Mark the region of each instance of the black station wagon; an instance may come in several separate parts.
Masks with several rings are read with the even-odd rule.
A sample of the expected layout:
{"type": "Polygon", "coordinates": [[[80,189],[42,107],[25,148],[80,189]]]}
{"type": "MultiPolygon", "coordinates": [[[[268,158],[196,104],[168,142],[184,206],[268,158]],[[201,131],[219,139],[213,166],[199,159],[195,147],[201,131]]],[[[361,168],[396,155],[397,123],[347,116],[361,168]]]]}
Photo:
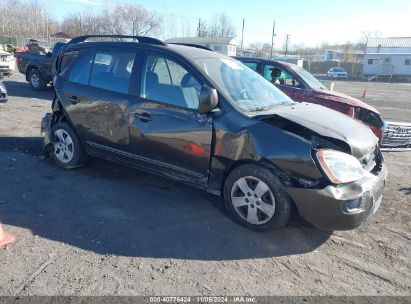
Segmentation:
{"type": "Polygon", "coordinates": [[[386,165],[377,144],[377,139],[366,126],[341,113],[318,105],[294,102],[268,81],[238,61],[200,46],[168,44],[150,37],[112,36],[84,36],[75,38],[61,48],[54,65],[54,87],[56,92],[51,112],[43,118],[42,129],[45,133],[45,147],[57,164],[65,168],[74,168],[84,164],[88,154],[144,170],[186,183],[223,197],[232,217],[241,224],[252,229],[279,228],[288,222],[294,207],[305,220],[322,229],[350,229],[358,226],[376,212],[380,204],[387,174],[386,165]]]}

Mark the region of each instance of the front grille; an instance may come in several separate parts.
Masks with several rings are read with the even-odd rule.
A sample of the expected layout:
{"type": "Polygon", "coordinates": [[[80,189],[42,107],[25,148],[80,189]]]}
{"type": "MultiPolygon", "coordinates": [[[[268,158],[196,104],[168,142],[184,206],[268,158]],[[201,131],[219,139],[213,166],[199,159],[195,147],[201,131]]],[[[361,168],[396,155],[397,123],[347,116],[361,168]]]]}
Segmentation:
{"type": "Polygon", "coordinates": [[[382,147],[398,147],[407,146],[411,145],[411,123],[386,122],[388,123],[384,131],[382,142],[382,147]]]}

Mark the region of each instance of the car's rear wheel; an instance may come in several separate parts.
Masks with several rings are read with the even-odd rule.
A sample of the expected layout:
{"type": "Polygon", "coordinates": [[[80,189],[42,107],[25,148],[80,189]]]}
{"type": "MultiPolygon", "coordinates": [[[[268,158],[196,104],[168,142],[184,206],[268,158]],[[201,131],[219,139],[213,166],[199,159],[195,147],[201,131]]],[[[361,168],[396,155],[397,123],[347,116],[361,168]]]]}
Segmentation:
{"type": "Polygon", "coordinates": [[[44,90],[47,88],[47,84],[43,79],[38,70],[34,69],[30,70],[28,79],[30,87],[35,90],[39,91],[44,90]]]}
{"type": "Polygon", "coordinates": [[[259,165],[247,164],[234,169],[226,179],[224,190],[224,196],[227,207],[234,219],[242,225],[252,229],[261,230],[271,228],[278,228],[283,226],[288,223],[291,215],[291,201],[285,192],[281,183],[277,176],[268,169],[259,165]]]}
{"type": "Polygon", "coordinates": [[[69,169],[79,167],[85,164],[86,158],[86,154],[76,134],[67,124],[63,122],[59,122],[52,128],[52,132],[53,148],[50,153],[52,157],[56,164],[64,168],[69,169]]]}

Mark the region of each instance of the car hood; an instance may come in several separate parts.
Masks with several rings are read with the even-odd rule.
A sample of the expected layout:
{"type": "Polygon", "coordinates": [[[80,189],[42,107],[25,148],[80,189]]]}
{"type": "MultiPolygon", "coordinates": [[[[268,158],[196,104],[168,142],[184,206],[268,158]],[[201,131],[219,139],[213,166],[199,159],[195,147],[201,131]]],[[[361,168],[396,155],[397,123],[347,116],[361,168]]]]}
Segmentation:
{"type": "MultiPolygon", "coordinates": [[[[304,103],[296,103],[291,106],[280,106],[271,110],[261,113],[259,117],[264,120],[264,117],[268,117],[273,115],[278,116],[295,123],[325,137],[332,138],[345,142],[350,146],[352,155],[359,159],[365,155],[373,151],[378,142],[378,139],[367,126],[339,112],[319,105],[304,103]]],[[[271,119],[269,121],[275,121],[271,119]]]]}
{"type": "Polygon", "coordinates": [[[362,101],[347,95],[328,90],[317,90],[313,89],[310,93],[311,97],[324,99],[343,103],[355,107],[363,108],[375,113],[380,114],[377,109],[373,107],[362,101]]]}
{"type": "Polygon", "coordinates": [[[7,55],[7,56],[12,55],[10,53],[2,50],[0,50],[0,55],[4,55],[2,56],[7,55]]]}

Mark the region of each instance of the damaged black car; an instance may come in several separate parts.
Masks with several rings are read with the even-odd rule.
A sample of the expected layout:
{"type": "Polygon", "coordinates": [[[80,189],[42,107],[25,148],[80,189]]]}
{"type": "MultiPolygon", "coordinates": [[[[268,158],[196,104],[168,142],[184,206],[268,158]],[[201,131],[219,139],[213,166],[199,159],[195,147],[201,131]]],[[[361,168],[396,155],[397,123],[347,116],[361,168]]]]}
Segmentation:
{"type": "Polygon", "coordinates": [[[61,49],[54,66],[54,85],[56,93],[51,110],[43,119],[42,129],[45,133],[45,148],[58,165],[65,168],[74,168],[85,164],[88,155],[103,158],[173,179],[222,196],[234,220],[247,227],[258,230],[281,227],[287,224],[294,208],[309,222],[321,229],[351,229],[360,225],[376,212],[380,204],[387,174],[386,166],[378,145],[378,140],[366,126],[341,113],[318,105],[294,102],[268,81],[238,61],[199,46],[167,44],[153,38],[116,36],[114,41],[100,40],[101,36],[83,36],[75,38],[61,49]]]}

